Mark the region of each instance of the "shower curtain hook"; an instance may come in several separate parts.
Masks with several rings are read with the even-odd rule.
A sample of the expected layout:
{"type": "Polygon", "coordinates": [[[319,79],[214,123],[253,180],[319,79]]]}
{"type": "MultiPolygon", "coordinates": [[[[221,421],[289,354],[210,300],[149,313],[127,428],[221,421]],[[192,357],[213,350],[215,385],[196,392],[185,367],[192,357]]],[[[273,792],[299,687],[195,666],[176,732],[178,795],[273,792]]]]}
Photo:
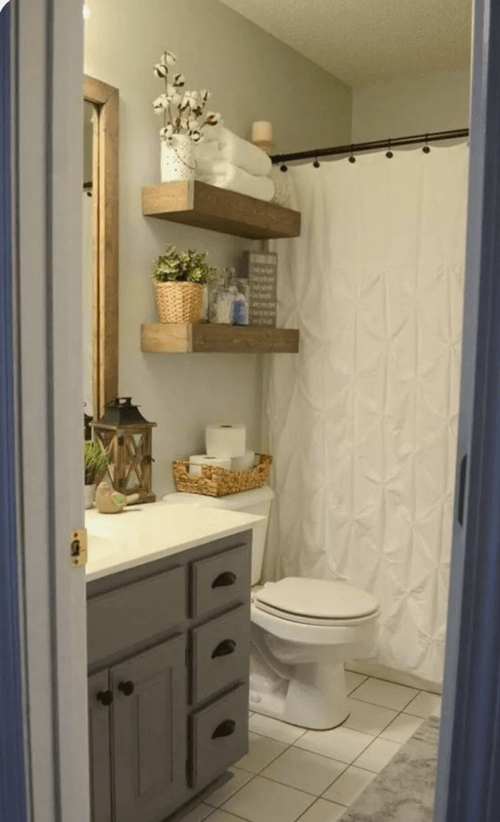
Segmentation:
{"type": "Polygon", "coordinates": [[[283,172],[287,172],[288,170],[287,166],[284,162],[280,167],[280,170],[283,172]]]}
{"type": "Polygon", "coordinates": [[[349,162],[351,163],[355,163],[356,161],[356,159],[353,153],[353,144],[351,144],[351,152],[349,158],[349,162]]]}
{"type": "Polygon", "coordinates": [[[387,144],[387,148],[386,157],[390,159],[393,158],[394,155],[391,149],[391,140],[389,139],[387,144]]]}
{"type": "Polygon", "coordinates": [[[316,168],[316,169],[320,167],[320,162],[318,161],[317,154],[313,163],[314,168],[316,168]]]}
{"type": "Polygon", "coordinates": [[[423,152],[427,154],[430,153],[431,150],[428,144],[428,134],[426,134],[425,137],[425,144],[422,150],[423,152]]]}

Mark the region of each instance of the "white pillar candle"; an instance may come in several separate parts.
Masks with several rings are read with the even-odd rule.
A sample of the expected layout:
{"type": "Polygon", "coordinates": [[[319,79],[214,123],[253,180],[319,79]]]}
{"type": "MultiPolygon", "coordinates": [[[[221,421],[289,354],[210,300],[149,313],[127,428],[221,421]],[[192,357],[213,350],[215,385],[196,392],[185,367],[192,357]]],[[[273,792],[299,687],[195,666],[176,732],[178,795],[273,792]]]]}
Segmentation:
{"type": "Polygon", "coordinates": [[[263,143],[266,144],[271,144],[273,139],[272,130],[272,125],[270,122],[262,121],[253,122],[252,129],[252,143],[257,144],[263,143]]]}

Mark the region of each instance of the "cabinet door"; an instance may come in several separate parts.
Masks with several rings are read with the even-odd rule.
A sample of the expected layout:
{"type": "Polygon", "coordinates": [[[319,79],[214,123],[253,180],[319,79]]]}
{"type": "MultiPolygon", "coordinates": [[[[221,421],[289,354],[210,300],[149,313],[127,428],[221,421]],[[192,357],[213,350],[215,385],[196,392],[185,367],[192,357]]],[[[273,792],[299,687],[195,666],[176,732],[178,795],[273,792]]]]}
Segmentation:
{"type": "Polygon", "coordinates": [[[164,817],[175,805],[180,803],[186,791],[186,738],[185,715],[186,711],[185,658],[186,640],[183,634],[112,669],[110,673],[114,698],[112,716],[112,746],[115,807],[115,822],[153,822],[164,817]]]}
{"type": "Polygon", "coordinates": [[[109,690],[108,677],[108,671],[90,677],[88,681],[89,711],[89,730],[91,813],[92,822],[111,822],[111,787],[110,764],[111,759],[110,742],[110,701],[113,693],[109,690]]]}

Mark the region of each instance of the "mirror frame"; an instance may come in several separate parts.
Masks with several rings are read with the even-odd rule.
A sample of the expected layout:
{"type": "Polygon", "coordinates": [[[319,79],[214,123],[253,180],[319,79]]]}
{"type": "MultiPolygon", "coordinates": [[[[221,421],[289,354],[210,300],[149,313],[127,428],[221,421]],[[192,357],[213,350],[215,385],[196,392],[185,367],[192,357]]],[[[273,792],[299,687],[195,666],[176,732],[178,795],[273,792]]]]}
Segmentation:
{"type": "Polygon", "coordinates": [[[118,89],[91,77],[84,75],[83,99],[95,105],[97,114],[94,124],[93,147],[93,183],[96,196],[93,212],[93,359],[94,421],[103,417],[105,405],[118,397],[118,300],[119,238],[119,94],[118,89]]]}

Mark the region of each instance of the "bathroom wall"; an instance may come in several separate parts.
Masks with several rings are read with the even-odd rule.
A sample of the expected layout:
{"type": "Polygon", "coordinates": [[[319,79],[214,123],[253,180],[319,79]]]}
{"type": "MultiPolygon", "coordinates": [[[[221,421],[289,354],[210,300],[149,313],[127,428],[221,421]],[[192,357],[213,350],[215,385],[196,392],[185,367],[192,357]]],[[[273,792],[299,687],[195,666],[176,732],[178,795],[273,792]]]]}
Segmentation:
{"type": "Polygon", "coordinates": [[[213,263],[222,267],[232,264],[243,249],[253,247],[250,242],[141,216],[141,186],[159,182],[159,119],[153,111],[151,102],[163,89],[152,68],[165,48],[177,54],[179,68],[186,76],[188,88],[212,88],[211,109],[221,111],[227,126],[248,138],[253,120],[268,119],[274,123],[277,150],[288,151],[350,140],[352,92],[350,88],[216,0],[87,0],[90,16],[85,22],[85,72],[120,89],[120,392],[141,404],[144,417],[159,423],[154,432],[154,491],[160,496],[172,489],[171,460],[202,450],[204,424],[215,421],[241,421],[249,427],[249,447],[260,448],[262,355],[180,355],[142,354],[140,350],[140,324],[157,319],[150,275],[152,261],[166,243],[209,250],[213,263]]]}
{"type": "Polygon", "coordinates": [[[353,140],[359,142],[436,131],[468,127],[470,79],[469,69],[429,74],[410,80],[405,79],[359,87],[353,89],[353,140]]]}

